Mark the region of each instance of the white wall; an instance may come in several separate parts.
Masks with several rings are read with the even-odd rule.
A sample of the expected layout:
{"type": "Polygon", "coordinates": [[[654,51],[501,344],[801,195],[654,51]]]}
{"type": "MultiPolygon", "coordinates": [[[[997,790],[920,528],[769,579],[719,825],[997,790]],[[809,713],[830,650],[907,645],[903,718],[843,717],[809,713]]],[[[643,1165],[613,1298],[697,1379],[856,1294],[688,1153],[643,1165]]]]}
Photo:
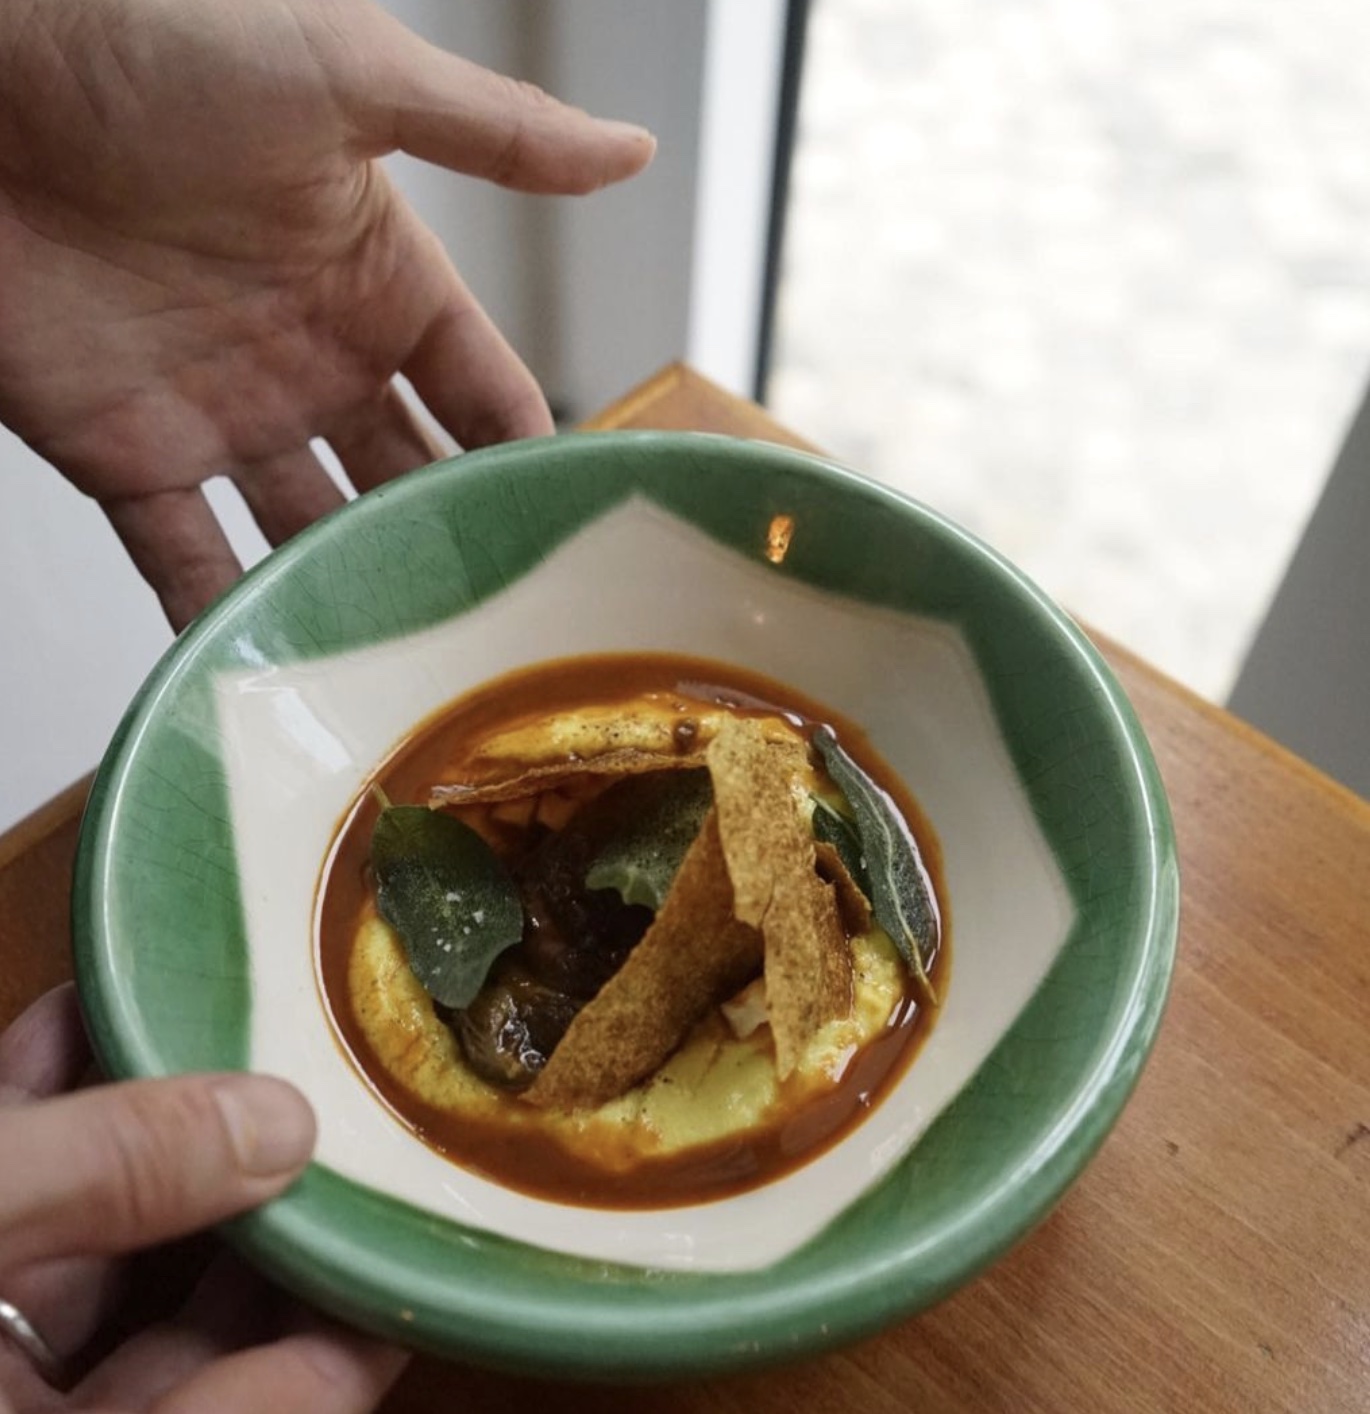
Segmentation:
{"type": "Polygon", "coordinates": [[[732,391],[749,395],[756,362],[786,12],[786,1],[664,0],[551,0],[533,7],[541,20],[535,72],[554,93],[583,106],[644,121],[659,135],[658,156],[642,178],[583,203],[542,203],[541,270],[558,272],[533,348],[547,362],[534,368],[569,421],[586,416],[663,364],[679,357],[732,391]]]}
{"type": "Polygon", "coordinates": [[[635,0],[553,0],[533,6],[539,43],[534,61],[539,81],[560,97],[591,110],[644,122],[657,133],[659,146],[653,165],[631,182],[580,201],[538,200],[538,242],[530,264],[542,277],[542,299],[534,317],[536,371],[556,408],[569,422],[582,418],[665,362],[684,354],[690,292],[689,249],[696,188],[699,116],[706,12],[704,5],[635,0]]]}
{"type": "MultiPolygon", "coordinates": [[[[644,123],[659,135],[659,156],[649,172],[628,186],[573,203],[511,195],[398,159],[391,165],[406,194],[446,243],[462,274],[569,418],[582,417],[670,359],[685,356],[742,393],[755,355],[755,312],[749,290],[758,290],[784,0],[754,0],[725,10],[723,0],[388,0],[390,8],[425,37],[495,67],[530,79],[591,110],[644,123]],[[701,122],[703,93],[727,119],[701,122]],[[697,231],[713,253],[702,265],[694,259],[697,231]]],[[[101,513],[0,427],[0,793],[0,831],[93,767],[137,687],[171,639],[155,601],[131,567],[101,513]]],[[[215,490],[235,543],[249,562],[262,552],[263,544],[228,488],[215,490]]]]}
{"type": "Polygon", "coordinates": [[[697,196],[694,218],[688,359],[694,367],[736,393],[750,396],[757,366],[787,13],[786,0],[750,0],[745,6],[712,0],[706,37],[697,196]]]}
{"type": "Polygon", "coordinates": [[[129,564],[98,508],[73,490],[7,432],[0,428],[0,744],[0,830],[94,766],[125,705],[171,637],[158,606],[129,564]]]}

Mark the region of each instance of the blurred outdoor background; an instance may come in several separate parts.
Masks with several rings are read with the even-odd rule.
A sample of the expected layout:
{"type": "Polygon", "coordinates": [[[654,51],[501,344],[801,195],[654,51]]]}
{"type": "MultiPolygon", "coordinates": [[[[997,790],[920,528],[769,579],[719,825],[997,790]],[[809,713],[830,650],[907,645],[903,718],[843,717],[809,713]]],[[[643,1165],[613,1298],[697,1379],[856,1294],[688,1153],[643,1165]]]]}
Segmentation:
{"type": "Polygon", "coordinates": [[[1212,699],[1224,699],[1316,499],[1370,375],[1370,34],[1370,7],[1352,0],[1188,0],[1132,5],[1094,0],[813,0],[809,17],[769,388],[773,412],[837,456],[926,501],[988,539],[1077,614],[1212,699]]]}
{"type": "MultiPolygon", "coordinates": [[[[677,358],[742,396],[764,396],[776,416],[836,457],[927,502],[993,543],[1078,616],[1215,701],[1225,702],[1245,658],[1233,708],[1365,795],[1370,788],[1370,555],[1370,410],[1328,479],[1370,375],[1370,12],[1363,0],[968,0],[381,0],[425,38],[596,112],[646,123],[661,141],[654,165],[637,180],[575,202],[507,193],[394,154],[386,166],[540,382],[568,428],[677,358]]],[[[99,510],[0,428],[0,739],[23,745],[0,758],[0,831],[92,769],[171,633],[99,510]]],[[[245,565],[267,548],[231,485],[221,480],[210,491],[245,565]]]]}

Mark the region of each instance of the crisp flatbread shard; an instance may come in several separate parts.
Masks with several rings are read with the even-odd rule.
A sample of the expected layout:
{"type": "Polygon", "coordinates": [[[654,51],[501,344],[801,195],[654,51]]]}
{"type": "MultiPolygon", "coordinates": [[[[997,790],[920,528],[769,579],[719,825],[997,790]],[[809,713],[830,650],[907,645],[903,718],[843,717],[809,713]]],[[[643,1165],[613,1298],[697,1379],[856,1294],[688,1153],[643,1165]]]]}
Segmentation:
{"type": "Polygon", "coordinates": [[[703,764],[703,750],[655,754],[632,747],[582,759],[566,760],[528,768],[511,777],[472,784],[459,783],[435,785],[430,789],[429,806],[472,805],[519,800],[556,787],[568,781],[589,775],[619,777],[645,774],[665,770],[698,767],[703,764]]]}
{"type": "Polygon", "coordinates": [[[837,848],[827,841],[815,840],[816,865],[819,876],[834,888],[838,910],[846,935],[850,938],[867,933],[872,926],[873,916],[870,902],[852,876],[837,848]]]}
{"type": "MultiPolygon", "coordinates": [[[[656,700],[593,705],[573,712],[560,712],[512,727],[487,741],[460,769],[461,780],[435,784],[428,799],[431,806],[470,805],[515,800],[585,775],[618,776],[702,765],[705,747],[731,715],[726,709],[665,695],[656,700]]],[[[784,718],[768,718],[764,729],[769,738],[798,744],[798,737],[784,718]]]]}
{"type": "Polygon", "coordinates": [[[710,811],[700,832],[688,850],[659,912],[622,967],[578,1014],[524,1098],[537,1106],[566,1110],[597,1107],[621,1095],[661,1067],[710,1008],[737,991],[760,972],[764,953],[760,933],[734,917],[732,888],[724,861],[715,813],[710,811]]]}
{"type": "Polygon", "coordinates": [[[764,940],[767,1006],[776,1050],[777,1070],[782,1079],[791,1073],[806,1046],[823,1023],[849,1013],[853,992],[851,953],[842,925],[834,888],[818,876],[815,842],[795,786],[807,766],[802,745],[769,741],[757,721],[733,717],[722,725],[706,751],[724,856],[733,888],[735,916],[760,930],[764,940]]]}

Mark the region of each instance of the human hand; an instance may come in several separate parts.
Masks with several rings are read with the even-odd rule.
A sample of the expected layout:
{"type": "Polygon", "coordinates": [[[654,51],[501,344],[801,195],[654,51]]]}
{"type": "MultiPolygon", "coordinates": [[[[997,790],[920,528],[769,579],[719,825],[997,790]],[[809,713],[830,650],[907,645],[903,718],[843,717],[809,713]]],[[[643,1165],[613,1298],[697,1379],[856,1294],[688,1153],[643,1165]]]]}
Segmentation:
{"type": "Polygon", "coordinates": [[[186,1414],[254,1414],[265,1409],[342,1414],[372,1410],[401,1370],[404,1354],[306,1313],[220,1251],[181,1309],[114,1342],[101,1336],[141,1294],[129,1285],[139,1268],[116,1259],[227,1218],[281,1193],[305,1165],[314,1142],[314,1118],[302,1096],[281,1081],[242,1075],[180,1077],[69,1091],[90,1060],[70,987],[42,997],[0,1040],[0,1297],[14,1304],[64,1360],[103,1346],[69,1392],[56,1392],[0,1333],[0,1414],[45,1414],[70,1408],[186,1414]]]}
{"type": "Polygon", "coordinates": [[[542,392],[458,277],[438,241],[397,193],[376,159],[395,150],[525,192],[581,194],[634,174],[650,160],[655,143],[642,129],[600,121],[426,43],[368,0],[4,0],[0,23],[0,418],[101,506],[178,630],[241,571],[200,487],[210,476],[231,476],[269,541],[279,543],[343,499],[309,445],[324,437],[361,491],[440,454],[392,382],[398,371],[457,442],[467,448],[553,430],[542,392]]]}

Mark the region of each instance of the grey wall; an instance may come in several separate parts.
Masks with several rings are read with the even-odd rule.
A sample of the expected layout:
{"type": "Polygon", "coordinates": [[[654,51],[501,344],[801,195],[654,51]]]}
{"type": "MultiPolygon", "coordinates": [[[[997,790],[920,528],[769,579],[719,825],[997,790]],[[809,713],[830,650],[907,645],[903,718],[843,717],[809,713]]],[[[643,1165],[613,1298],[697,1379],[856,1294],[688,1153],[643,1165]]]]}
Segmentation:
{"type": "Polygon", "coordinates": [[[1370,799],[1370,395],[1368,391],[1263,626],[1253,644],[1229,701],[1229,708],[1364,797],[1370,799]]]}
{"type": "Polygon", "coordinates": [[[407,158],[392,164],[412,201],[445,239],[462,274],[541,381],[553,405],[570,420],[586,415],[664,362],[686,353],[704,58],[709,6],[699,0],[502,0],[497,4],[444,4],[439,0],[390,0],[390,8],[428,38],[482,63],[536,82],[558,97],[599,114],[642,122],[659,136],[658,156],[646,173],[625,185],[573,201],[517,195],[435,175],[407,158]]]}

